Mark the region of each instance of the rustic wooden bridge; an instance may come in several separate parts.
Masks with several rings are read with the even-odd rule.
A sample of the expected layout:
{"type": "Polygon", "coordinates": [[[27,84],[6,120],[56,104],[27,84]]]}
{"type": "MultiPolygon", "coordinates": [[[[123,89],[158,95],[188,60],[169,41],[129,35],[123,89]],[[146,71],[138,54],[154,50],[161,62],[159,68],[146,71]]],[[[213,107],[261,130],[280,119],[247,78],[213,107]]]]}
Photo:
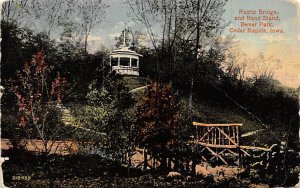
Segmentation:
{"type": "Polygon", "coordinates": [[[229,165],[228,159],[234,160],[232,161],[239,166],[243,165],[242,164],[243,157],[248,156],[252,156],[246,150],[254,150],[269,151],[269,149],[267,148],[251,146],[244,146],[240,144],[240,139],[241,135],[239,129],[243,124],[236,123],[226,124],[208,124],[196,122],[192,122],[196,129],[196,137],[194,141],[196,145],[200,146],[200,153],[202,153],[202,159],[207,162],[211,162],[215,159],[217,160],[221,160],[225,165],[229,165]]]}
{"type": "MultiPolygon", "coordinates": [[[[194,153],[201,157],[197,161],[205,162],[209,163],[218,162],[222,165],[233,166],[243,166],[243,160],[247,157],[251,157],[249,150],[252,150],[266,152],[270,151],[270,149],[261,147],[241,145],[241,139],[240,128],[243,124],[238,123],[220,124],[209,124],[205,123],[193,122],[193,126],[195,126],[195,134],[190,142],[194,149],[194,153]]],[[[160,163],[161,159],[153,156],[151,152],[146,150],[138,152],[144,156],[144,161],[139,163],[138,166],[144,166],[144,169],[149,168],[156,168],[160,163]]],[[[176,166],[176,159],[172,158],[167,158],[169,166],[176,166]]],[[[188,170],[190,166],[191,168],[193,161],[183,161],[184,165],[188,170]]]]}
{"type": "Polygon", "coordinates": [[[239,128],[243,124],[208,124],[193,122],[193,124],[196,128],[196,133],[195,144],[201,146],[199,152],[204,154],[207,150],[206,155],[202,155],[202,159],[203,159],[207,162],[211,161],[215,159],[217,160],[219,159],[227,165],[229,164],[226,159],[226,156],[232,156],[239,166],[240,165],[241,159],[241,150],[246,154],[248,153],[244,151],[240,148],[240,137],[239,128]]]}

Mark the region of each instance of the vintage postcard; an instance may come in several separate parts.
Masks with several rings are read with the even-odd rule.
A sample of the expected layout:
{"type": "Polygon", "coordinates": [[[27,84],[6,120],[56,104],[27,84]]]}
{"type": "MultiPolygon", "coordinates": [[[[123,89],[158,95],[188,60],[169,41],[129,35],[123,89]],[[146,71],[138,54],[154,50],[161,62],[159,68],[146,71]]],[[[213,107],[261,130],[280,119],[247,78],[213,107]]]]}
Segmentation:
{"type": "Polygon", "coordinates": [[[0,187],[18,187],[22,188],[37,187],[109,187],[225,187],[299,187],[300,161],[299,150],[300,38],[300,0],[61,0],[1,0],[1,114],[0,187]]]}

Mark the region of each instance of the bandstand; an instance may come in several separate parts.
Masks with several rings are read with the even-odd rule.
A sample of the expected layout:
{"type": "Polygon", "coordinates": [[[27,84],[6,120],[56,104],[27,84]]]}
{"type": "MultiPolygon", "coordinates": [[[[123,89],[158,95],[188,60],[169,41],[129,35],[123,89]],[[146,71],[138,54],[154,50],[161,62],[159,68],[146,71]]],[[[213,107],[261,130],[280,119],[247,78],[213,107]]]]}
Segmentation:
{"type": "Polygon", "coordinates": [[[130,75],[139,76],[139,67],[140,63],[139,60],[142,55],[130,49],[130,47],[126,46],[125,39],[125,29],[123,35],[123,45],[119,46],[121,47],[117,49],[110,52],[110,64],[112,71],[116,71],[118,74],[125,75],[130,75]]]}

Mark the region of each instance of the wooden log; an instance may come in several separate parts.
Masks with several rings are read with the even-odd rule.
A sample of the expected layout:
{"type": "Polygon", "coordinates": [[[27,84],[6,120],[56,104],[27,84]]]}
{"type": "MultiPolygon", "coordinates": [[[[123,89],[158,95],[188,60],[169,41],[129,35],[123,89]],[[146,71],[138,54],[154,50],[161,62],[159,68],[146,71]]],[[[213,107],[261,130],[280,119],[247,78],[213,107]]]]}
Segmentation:
{"type": "Polygon", "coordinates": [[[221,143],[221,132],[218,130],[216,128],[216,131],[218,131],[218,142],[219,140],[218,145],[222,144],[221,143]]]}
{"type": "Polygon", "coordinates": [[[213,144],[213,139],[214,131],[214,127],[212,131],[211,130],[210,143],[213,144]]]}
{"type": "MultiPolygon", "coordinates": [[[[236,145],[236,142],[229,137],[224,131],[219,128],[216,129],[219,129],[224,136],[226,138],[231,142],[232,142],[233,145],[236,145]]],[[[230,145],[230,144],[229,143],[229,145],[230,145]]]]}
{"type": "Polygon", "coordinates": [[[233,127],[233,137],[235,142],[237,142],[236,137],[236,132],[235,134],[236,127],[233,127]]]}
{"type": "Polygon", "coordinates": [[[196,143],[203,146],[205,146],[213,148],[233,148],[231,149],[236,148],[239,146],[235,145],[218,145],[210,144],[202,142],[201,142],[196,143]]]}
{"type": "Polygon", "coordinates": [[[206,162],[208,162],[208,160],[203,156],[200,157],[206,162]]]}
{"type": "Polygon", "coordinates": [[[212,140],[213,131],[213,127],[211,133],[210,131],[209,139],[208,143],[212,144],[211,140],[212,140]]]}
{"type": "Polygon", "coordinates": [[[244,124],[237,123],[223,124],[208,124],[196,122],[193,122],[193,125],[203,127],[221,127],[236,126],[241,126],[244,124]]]}
{"type": "MultiPolygon", "coordinates": [[[[213,147],[222,148],[236,148],[238,147],[245,150],[257,150],[268,151],[272,151],[268,148],[259,147],[253,146],[248,146],[232,145],[227,145],[217,144],[219,145],[208,144],[204,142],[197,142],[195,143],[203,146],[213,147]]],[[[204,148],[203,148],[199,151],[202,152],[206,149],[204,148]]]]}
{"type": "Polygon", "coordinates": [[[249,153],[242,149],[240,149],[242,153],[243,152],[245,155],[250,156],[251,156],[249,153]]]}
{"type": "Polygon", "coordinates": [[[202,141],[207,139],[207,135],[209,134],[212,129],[213,128],[208,128],[208,129],[203,136],[199,139],[196,139],[201,142],[202,141]]]}
{"type": "MultiPolygon", "coordinates": [[[[207,136],[207,143],[211,142],[210,141],[210,139],[209,141],[210,137],[211,131],[210,131],[207,136]]],[[[212,127],[211,129],[213,129],[212,127]]]]}
{"type": "Polygon", "coordinates": [[[269,148],[258,147],[254,146],[239,146],[241,149],[254,150],[271,151],[269,148]]]}
{"type": "Polygon", "coordinates": [[[214,128],[212,126],[212,130],[209,135],[209,142],[207,143],[213,143],[211,142],[214,128]]]}
{"type": "MultiPolygon", "coordinates": [[[[222,135],[222,145],[226,144],[225,143],[225,139],[224,134],[220,134],[222,135]]],[[[222,130],[224,130],[224,129],[225,128],[221,127],[222,130]]],[[[222,133],[220,129],[219,131],[222,133]]],[[[224,132],[225,131],[223,131],[223,132],[224,132]]]]}
{"type": "Polygon", "coordinates": [[[237,131],[236,129],[237,133],[237,141],[236,141],[239,145],[239,139],[240,135],[238,126],[236,127],[237,131]]]}
{"type": "Polygon", "coordinates": [[[238,156],[238,153],[231,150],[232,149],[227,149],[228,152],[236,156],[238,156]]]}
{"type": "MultiPolygon", "coordinates": [[[[228,137],[231,138],[230,131],[230,127],[227,127],[228,133],[228,137]]],[[[231,145],[230,140],[229,138],[228,141],[228,145],[231,145]]]]}
{"type": "Polygon", "coordinates": [[[207,147],[207,148],[213,155],[217,155],[217,157],[223,161],[226,165],[228,165],[227,161],[221,156],[214,152],[211,148],[207,147]]]}
{"type": "MultiPolygon", "coordinates": [[[[215,152],[219,155],[224,153],[228,150],[226,149],[223,150],[219,152],[215,152]]],[[[217,157],[218,156],[214,156],[210,159],[213,159],[217,157]]]]}
{"type": "Polygon", "coordinates": [[[217,143],[217,131],[218,130],[214,129],[214,145],[218,144],[217,143]]]}
{"type": "Polygon", "coordinates": [[[211,142],[212,144],[216,144],[214,143],[215,135],[214,137],[215,133],[215,127],[212,133],[212,137],[211,142]]]}

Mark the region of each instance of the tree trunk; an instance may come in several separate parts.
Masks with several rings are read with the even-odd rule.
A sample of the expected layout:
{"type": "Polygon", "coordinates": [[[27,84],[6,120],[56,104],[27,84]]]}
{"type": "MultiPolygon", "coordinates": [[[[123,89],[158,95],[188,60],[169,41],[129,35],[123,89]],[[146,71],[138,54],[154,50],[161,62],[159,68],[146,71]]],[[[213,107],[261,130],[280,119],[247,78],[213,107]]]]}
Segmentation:
{"type": "Polygon", "coordinates": [[[144,167],[143,167],[145,171],[147,168],[147,153],[145,147],[143,151],[144,159],[144,167]]]}
{"type": "Polygon", "coordinates": [[[88,34],[85,35],[84,48],[84,50],[87,54],[87,46],[88,34]]]}
{"type": "Polygon", "coordinates": [[[189,110],[193,109],[192,108],[192,101],[194,78],[194,69],[197,59],[199,58],[198,53],[199,46],[200,32],[200,11],[199,13],[200,9],[200,0],[198,0],[197,3],[197,18],[196,33],[196,37],[195,54],[195,59],[192,63],[192,68],[191,72],[192,74],[191,85],[189,101],[189,110]]]}

